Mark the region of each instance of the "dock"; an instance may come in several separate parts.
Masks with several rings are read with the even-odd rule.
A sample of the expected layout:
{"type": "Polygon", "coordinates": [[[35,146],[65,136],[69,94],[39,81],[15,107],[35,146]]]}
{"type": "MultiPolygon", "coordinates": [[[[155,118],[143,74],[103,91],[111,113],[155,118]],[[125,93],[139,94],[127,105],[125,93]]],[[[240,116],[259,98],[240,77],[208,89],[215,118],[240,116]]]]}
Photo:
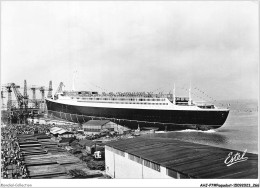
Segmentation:
{"type": "Polygon", "coordinates": [[[23,162],[28,172],[29,178],[34,179],[69,179],[74,178],[69,175],[69,171],[74,169],[86,171],[87,176],[85,178],[99,177],[103,175],[103,174],[92,172],[88,170],[86,164],[83,164],[81,160],[73,155],[69,153],[62,148],[57,145],[59,144],[46,135],[17,135],[17,141],[19,145],[21,154],[23,158],[23,162]]]}

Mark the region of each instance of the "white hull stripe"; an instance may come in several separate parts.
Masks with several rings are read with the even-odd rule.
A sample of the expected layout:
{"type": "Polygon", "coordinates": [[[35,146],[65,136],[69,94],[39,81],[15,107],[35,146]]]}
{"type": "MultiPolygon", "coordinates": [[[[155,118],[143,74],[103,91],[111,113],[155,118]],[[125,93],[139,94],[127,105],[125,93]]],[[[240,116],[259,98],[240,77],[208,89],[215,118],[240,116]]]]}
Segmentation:
{"type": "Polygon", "coordinates": [[[109,108],[135,109],[162,110],[170,110],[197,111],[230,111],[227,109],[203,109],[196,106],[185,106],[175,105],[171,103],[170,102],[170,101],[165,101],[166,104],[168,102],[168,105],[159,105],[131,104],[126,104],[106,103],[102,103],[94,102],[90,103],[86,101],[87,102],[78,102],[77,100],[65,99],[59,99],[55,100],[49,99],[45,99],[52,102],[61,104],[68,105],[83,107],[92,107],[105,108],[109,108]]]}

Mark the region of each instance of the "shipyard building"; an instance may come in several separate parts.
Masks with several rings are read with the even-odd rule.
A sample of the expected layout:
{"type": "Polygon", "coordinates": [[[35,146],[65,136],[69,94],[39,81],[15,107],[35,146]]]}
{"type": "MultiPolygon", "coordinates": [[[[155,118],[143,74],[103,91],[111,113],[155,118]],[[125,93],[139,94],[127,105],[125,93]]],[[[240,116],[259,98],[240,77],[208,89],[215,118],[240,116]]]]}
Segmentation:
{"type": "Polygon", "coordinates": [[[245,178],[252,179],[258,177],[258,157],[256,154],[246,153],[246,157],[251,159],[231,166],[225,165],[225,160],[231,151],[234,155],[237,151],[210,146],[192,143],[173,139],[161,138],[140,137],[136,138],[107,142],[105,148],[105,153],[106,173],[113,178],[132,179],[161,179],[165,178],[184,179],[191,178],[210,179],[215,178],[234,179],[245,178]]]}
{"type": "Polygon", "coordinates": [[[82,124],[82,129],[83,127],[84,134],[89,135],[91,135],[100,134],[101,132],[108,131],[112,132],[111,131],[115,132],[119,134],[124,134],[122,133],[126,132],[130,130],[126,127],[124,127],[108,120],[90,120],[87,122],[82,124]]]}

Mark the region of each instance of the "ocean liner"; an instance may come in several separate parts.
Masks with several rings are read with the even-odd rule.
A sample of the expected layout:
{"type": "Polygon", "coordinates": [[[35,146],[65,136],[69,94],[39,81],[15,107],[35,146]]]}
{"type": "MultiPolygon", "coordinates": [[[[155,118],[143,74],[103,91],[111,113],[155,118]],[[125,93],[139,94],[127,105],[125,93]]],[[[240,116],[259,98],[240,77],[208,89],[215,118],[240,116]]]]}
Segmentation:
{"type": "Polygon", "coordinates": [[[101,93],[90,91],[60,91],[50,98],[46,98],[46,102],[48,114],[68,121],[83,123],[92,119],[97,119],[110,120],[119,124],[134,129],[141,128],[155,128],[161,130],[171,130],[188,129],[186,128],[205,130],[220,128],[226,120],[230,110],[226,108],[219,108],[212,104],[199,103],[195,102],[191,99],[191,94],[189,89],[189,97],[175,97],[175,88],[172,94],[155,94],[143,92],[133,93],[101,93]]]}

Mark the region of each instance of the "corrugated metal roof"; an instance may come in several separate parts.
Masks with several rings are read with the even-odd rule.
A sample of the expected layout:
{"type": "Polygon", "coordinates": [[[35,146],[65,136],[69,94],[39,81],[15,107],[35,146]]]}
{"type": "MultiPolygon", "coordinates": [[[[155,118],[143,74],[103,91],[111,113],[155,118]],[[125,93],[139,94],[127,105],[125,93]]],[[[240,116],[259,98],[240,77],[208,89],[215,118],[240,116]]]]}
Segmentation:
{"type": "Polygon", "coordinates": [[[83,124],[83,127],[87,125],[102,126],[111,121],[107,120],[89,120],[89,121],[83,124]]]}
{"type": "Polygon", "coordinates": [[[192,143],[178,140],[163,138],[144,138],[140,137],[138,138],[128,139],[117,141],[113,141],[106,143],[106,145],[142,158],[148,160],[192,178],[225,178],[229,179],[242,178],[258,178],[258,155],[250,153],[246,153],[244,157],[248,157],[248,160],[228,166],[224,162],[231,151],[233,155],[239,152],[241,157],[243,152],[227,149],[205,145],[192,143]]]}

